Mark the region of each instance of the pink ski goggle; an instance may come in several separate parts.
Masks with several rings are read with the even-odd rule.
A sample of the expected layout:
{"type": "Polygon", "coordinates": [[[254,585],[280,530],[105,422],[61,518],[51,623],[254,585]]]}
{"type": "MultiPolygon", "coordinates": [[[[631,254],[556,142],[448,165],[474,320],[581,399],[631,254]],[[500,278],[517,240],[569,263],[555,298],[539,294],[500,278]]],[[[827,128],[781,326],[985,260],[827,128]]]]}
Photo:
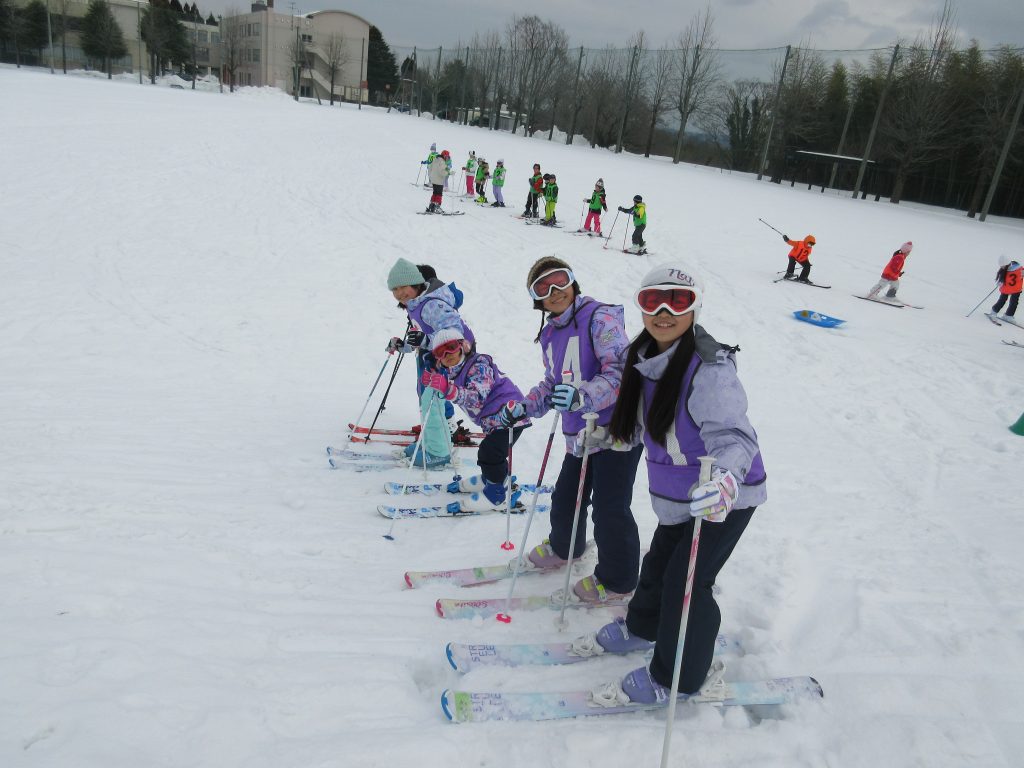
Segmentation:
{"type": "Polygon", "coordinates": [[[663,309],[674,315],[683,315],[694,310],[698,300],[698,293],[696,289],[681,287],[677,285],[657,285],[640,289],[635,296],[635,302],[637,306],[645,315],[656,315],[663,309]]]}

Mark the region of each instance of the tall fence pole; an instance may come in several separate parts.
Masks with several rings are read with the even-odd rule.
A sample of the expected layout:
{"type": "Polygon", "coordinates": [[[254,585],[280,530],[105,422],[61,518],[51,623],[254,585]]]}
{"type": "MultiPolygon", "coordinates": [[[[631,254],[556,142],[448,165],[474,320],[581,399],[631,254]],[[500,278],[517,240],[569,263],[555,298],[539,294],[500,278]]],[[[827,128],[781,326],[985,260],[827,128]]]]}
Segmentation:
{"type": "Polygon", "coordinates": [[[432,119],[435,120],[437,119],[439,89],[441,77],[441,66],[443,50],[443,46],[439,46],[439,50],[436,67],[436,70],[432,92],[432,119]]]}
{"type": "Polygon", "coordinates": [[[787,45],[783,66],[781,72],[772,110],[772,117],[761,158],[758,167],[758,171],[757,180],[762,180],[772,139],[779,104],[785,80],[785,75],[791,53],[792,45],[787,45]]]}
{"type": "MultiPolygon", "coordinates": [[[[139,84],[143,84],[143,76],[142,43],[143,33],[141,19],[141,0],[137,0],[137,14],[138,36],[139,84]]],[[[66,26],[66,6],[62,21],[62,28],[66,26]]],[[[66,57],[64,63],[64,71],[66,75],[66,57]]],[[[64,34],[62,38],[67,36],[64,34]]],[[[63,47],[63,39],[62,44],[63,47]]]]}
{"type": "Polygon", "coordinates": [[[578,114],[579,94],[579,82],[584,52],[584,49],[581,45],[579,55],[577,68],[574,81],[572,104],[572,117],[566,142],[567,146],[572,144],[575,133],[578,114]]]}
{"type": "Polygon", "coordinates": [[[852,199],[856,199],[860,192],[868,162],[880,119],[891,84],[892,77],[899,50],[899,44],[895,44],[885,83],[873,121],[863,155],[860,164],[856,181],[852,195],[852,199]]]}
{"type": "Polygon", "coordinates": [[[465,111],[465,125],[469,126],[470,122],[469,106],[466,102],[466,85],[468,80],[469,60],[469,53],[470,49],[468,45],[465,50],[465,55],[463,71],[461,100],[465,111]]]}
{"type": "Polygon", "coordinates": [[[51,74],[55,74],[54,62],[52,28],[51,24],[49,0],[46,0],[47,29],[49,61],[49,66],[51,74]]]}
{"type": "Polygon", "coordinates": [[[979,219],[982,223],[986,219],[990,207],[995,195],[1003,168],[1018,127],[1024,105],[1024,89],[1021,90],[1014,117],[997,163],[989,189],[987,193],[979,219]]]}
{"type": "Polygon", "coordinates": [[[490,122],[489,130],[495,131],[499,129],[498,123],[500,119],[501,109],[501,70],[502,48],[499,46],[495,73],[494,85],[495,89],[495,96],[492,108],[492,118],[490,122]]]}

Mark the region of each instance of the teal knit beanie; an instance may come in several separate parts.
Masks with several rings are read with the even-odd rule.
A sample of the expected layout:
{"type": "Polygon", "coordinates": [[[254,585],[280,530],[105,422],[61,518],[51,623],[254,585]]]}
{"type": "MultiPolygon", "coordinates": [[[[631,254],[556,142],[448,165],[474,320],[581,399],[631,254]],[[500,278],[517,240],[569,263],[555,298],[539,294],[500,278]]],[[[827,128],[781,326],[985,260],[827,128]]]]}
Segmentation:
{"type": "Polygon", "coordinates": [[[399,258],[395,263],[389,272],[387,284],[388,288],[392,290],[401,286],[417,286],[426,283],[426,280],[415,264],[403,258],[399,258]]]}

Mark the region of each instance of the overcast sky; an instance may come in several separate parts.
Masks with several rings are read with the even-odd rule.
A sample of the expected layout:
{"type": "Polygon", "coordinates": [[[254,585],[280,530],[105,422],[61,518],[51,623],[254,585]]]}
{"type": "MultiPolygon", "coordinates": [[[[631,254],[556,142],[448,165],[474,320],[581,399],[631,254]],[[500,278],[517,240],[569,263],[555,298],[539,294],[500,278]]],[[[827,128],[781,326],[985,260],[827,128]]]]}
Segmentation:
{"type": "MultiPolygon", "coordinates": [[[[380,28],[389,46],[431,48],[464,45],[476,32],[503,31],[513,15],[535,15],[560,25],[568,32],[571,46],[602,47],[607,44],[623,47],[633,33],[644,30],[650,47],[659,47],[672,41],[695,14],[707,5],[700,0],[512,0],[502,3],[491,0],[294,0],[297,13],[336,8],[354,13],[380,28]]],[[[820,49],[858,49],[890,46],[899,36],[910,40],[927,30],[942,7],[941,0],[719,0],[710,4],[720,48],[759,48],[805,43],[820,49]]],[[[1024,45],[1024,2],[1020,0],[963,0],[956,4],[956,22],[962,44],[975,37],[985,48],[1001,43],[1024,45]]],[[[198,0],[203,14],[224,12],[228,7],[248,8],[250,3],[240,0],[198,0]]],[[[291,13],[293,0],[276,0],[277,12],[291,13]]]]}

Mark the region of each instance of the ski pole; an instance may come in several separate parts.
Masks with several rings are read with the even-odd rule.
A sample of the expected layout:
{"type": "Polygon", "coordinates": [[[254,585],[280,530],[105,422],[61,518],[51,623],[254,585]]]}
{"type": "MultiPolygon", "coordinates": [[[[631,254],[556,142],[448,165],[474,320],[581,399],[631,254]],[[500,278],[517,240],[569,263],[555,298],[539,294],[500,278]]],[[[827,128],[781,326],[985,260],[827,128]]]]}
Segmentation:
{"type": "Polygon", "coordinates": [[[608,231],[608,234],[605,238],[605,242],[603,246],[603,250],[608,248],[608,242],[609,242],[618,220],[619,216],[621,212],[617,210],[612,226],[608,231]]]}
{"type": "Polygon", "coordinates": [[[774,231],[781,235],[785,236],[784,233],[774,227],[767,222],[760,218],[758,218],[758,222],[759,221],[767,226],[774,231]]]}
{"type": "MultiPolygon", "coordinates": [[[[681,675],[681,667],[685,642],[685,635],[688,623],[688,616],[696,567],[702,517],[696,516],[694,522],[684,594],[672,684],[669,693],[669,701],[662,755],[661,768],[666,768],[670,748],[672,729],[677,698],[677,691],[681,675]]],[[[703,456],[698,458],[700,463],[699,485],[710,482],[712,469],[715,459],[710,456],[703,456]]]]}
{"type": "Polygon", "coordinates": [[[370,436],[379,417],[385,409],[387,400],[392,386],[402,361],[406,353],[401,351],[397,360],[389,383],[377,412],[368,430],[364,443],[369,442],[370,436]]]}
{"type": "Polygon", "coordinates": [[[418,186],[420,182],[420,178],[424,167],[422,163],[421,162],[417,175],[416,180],[414,183],[414,185],[418,186]]]}
{"type": "Polygon", "coordinates": [[[598,416],[597,412],[590,412],[583,415],[586,422],[583,444],[584,448],[572,528],[570,539],[565,581],[563,590],[561,610],[556,624],[560,630],[566,629],[568,625],[564,618],[566,608],[568,600],[569,586],[574,555],[575,543],[583,497],[585,491],[588,463],[590,452],[587,443],[593,431],[598,416]]]}
{"type": "MultiPolygon", "coordinates": [[[[423,446],[424,435],[426,431],[425,424],[425,414],[429,414],[433,407],[433,398],[430,399],[425,409],[418,409],[420,416],[420,432],[417,439],[410,464],[410,472],[407,473],[405,482],[402,487],[399,498],[404,500],[407,488],[410,483],[415,466],[415,459],[418,454],[422,457],[425,479],[426,477],[426,459],[425,450],[423,446]]],[[[388,540],[394,541],[393,531],[398,518],[398,514],[396,511],[392,516],[388,532],[382,537],[388,540]]]]}
{"type": "Polygon", "coordinates": [[[1000,287],[997,284],[978,304],[964,317],[970,317],[981,305],[985,303],[996,290],[1000,287]]]}
{"type": "Polygon", "coordinates": [[[624,232],[623,242],[622,249],[624,252],[626,249],[626,239],[629,233],[629,229],[628,224],[624,232]]]}
{"type": "MultiPolygon", "coordinates": [[[[513,456],[514,424],[510,424],[508,430],[508,483],[506,503],[506,540],[501,544],[501,548],[506,551],[514,550],[515,546],[510,537],[511,515],[512,514],[513,478],[512,470],[513,464],[513,456]]],[[[506,406],[510,408],[515,406],[514,401],[510,401],[506,406]]]]}
{"type": "Polygon", "coordinates": [[[584,218],[589,204],[585,201],[585,203],[581,212],[580,223],[577,230],[582,230],[584,222],[584,218]]]}
{"type": "Polygon", "coordinates": [[[373,394],[381,379],[384,371],[390,361],[391,356],[389,352],[371,389],[357,420],[353,422],[354,426],[358,427],[371,399],[373,394]]]}
{"type": "MultiPolygon", "coordinates": [[[[536,510],[537,504],[554,438],[558,428],[561,413],[555,410],[555,415],[548,438],[526,522],[521,544],[517,558],[510,566],[512,570],[512,576],[509,590],[503,612],[499,612],[496,616],[497,621],[508,624],[512,621],[509,611],[511,601],[518,576],[521,571],[529,533],[536,510]]],[[[562,383],[572,383],[572,373],[569,369],[562,372],[562,383]]]]}
{"type": "Polygon", "coordinates": [[[545,473],[546,467],[555,435],[559,424],[560,413],[556,411],[548,438],[532,500],[517,558],[510,564],[512,568],[512,577],[508,594],[503,611],[496,614],[496,619],[501,622],[507,624],[511,622],[509,610],[517,579],[521,571],[530,528],[535,514],[538,500],[545,473]]]}

